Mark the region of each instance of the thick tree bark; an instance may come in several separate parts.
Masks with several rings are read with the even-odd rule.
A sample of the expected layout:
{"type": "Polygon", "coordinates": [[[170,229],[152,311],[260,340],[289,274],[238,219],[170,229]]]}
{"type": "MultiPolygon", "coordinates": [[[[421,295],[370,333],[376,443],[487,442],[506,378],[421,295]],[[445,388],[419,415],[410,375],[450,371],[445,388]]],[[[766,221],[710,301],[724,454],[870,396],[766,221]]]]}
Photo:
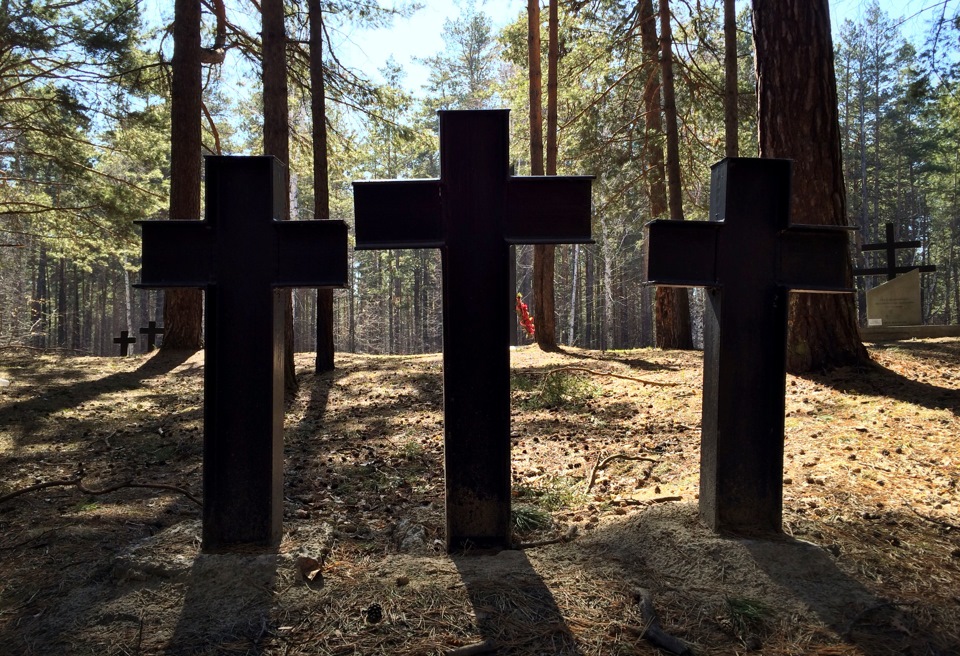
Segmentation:
{"type": "MultiPolygon", "coordinates": [[[[171,171],[169,217],[174,220],[200,220],[201,166],[201,117],[202,113],[201,44],[200,28],[201,18],[200,0],[175,0],[174,45],[171,96],[171,171]]],[[[163,316],[164,334],[163,349],[199,349],[202,345],[202,292],[198,289],[173,288],[165,290],[163,316]]]]}
{"type": "MultiPolygon", "coordinates": [[[[794,161],[792,192],[792,221],[802,224],[846,225],[846,216],[835,75],[828,0],[753,0],[754,41],[756,45],[760,157],[790,158],[794,161]]],[[[789,371],[796,373],[867,362],[869,357],[860,339],[853,295],[794,294],[791,301],[787,362],[789,371]]],[[[848,258],[848,279],[852,280],[851,266],[848,258]]]]}
{"type": "MultiPolygon", "coordinates": [[[[308,11],[310,30],[309,54],[310,58],[311,104],[314,190],[314,218],[318,220],[329,220],[329,194],[326,121],[325,114],[325,83],[323,71],[323,24],[322,9],[319,0],[309,0],[308,11]]],[[[317,339],[315,369],[317,373],[334,370],[335,366],[333,292],[330,288],[317,289],[316,334],[317,339]]]]}
{"type": "MultiPolygon", "coordinates": [[[[559,349],[556,334],[555,297],[555,287],[554,283],[556,254],[554,245],[536,245],[534,249],[534,322],[536,329],[535,336],[538,346],[545,351],[555,351],[559,349]]],[[[548,70],[547,93],[547,118],[546,175],[557,175],[557,90],[558,86],[557,75],[559,53],[558,36],[558,13],[557,0],[549,0],[548,17],[548,70]]]]}
{"type": "MultiPolygon", "coordinates": [[[[282,162],[287,172],[284,197],[287,208],[281,219],[289,219],[289,158],[288,89],[286,71],[286,42],[283,0],[263,0],[261,5],[262,23],[262,64],[264,111],[264,154],[272,155],[282,162]]],[[[298,387],[294,363],[292,298],[289,290],[282,290],[285,297],[284,312],[284,389],[288,396],[294,395],[298,387]]]]}
{"type": "MultiPolygon", "coordinates": [[[[668,0],[660,0],[660,23],[661,63],[663,90],[663,103],[666,134],[666,161],[667,197],[671,220],[684,220],[679,153],[679,132],[674,89],[671,16],[668,0]]],[[[659,287],[656,292],[656,344],[658,348],[673,349],[693,349],[688,293],[685,288],[659,287]]]]}

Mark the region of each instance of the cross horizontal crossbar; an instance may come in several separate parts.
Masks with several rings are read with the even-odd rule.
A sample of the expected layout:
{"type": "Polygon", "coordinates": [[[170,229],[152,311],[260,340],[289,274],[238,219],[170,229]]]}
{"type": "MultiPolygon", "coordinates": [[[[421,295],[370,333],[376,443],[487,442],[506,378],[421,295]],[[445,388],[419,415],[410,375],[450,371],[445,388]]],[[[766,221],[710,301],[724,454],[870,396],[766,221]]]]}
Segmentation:
{"type": "Polygon", "coordinates": [[[922,246],[922,242],[918,240],[911,240],[907,241],[897,241],[889,243],[882,243],[866,244],[861,247],[861,251],[874,251],[885,250],[889,247],[892,247],[896,249],[919,248],[922,246]]]}
{"type": "MultiPolygon", "coordinates": [[[[218,266],[216,261],[219,251],[215,242],[215,226],[208,221],[140,221],[142,236],[142,278],[137,288],[194,287],[202,288],[216,283],[218,266]]],[[[275,233],[275,269],[270,274],[271,286],[276,288],[303,287],[340,286],[344,284],[347,267],[347,253],[341,246],[347,242],[347,226],[341,221],[274,221],[270,222],[275,233]]],[[[264,244],[264,248],[271,248],[271,244],[264,244]]]]}
{"type": "MultiPolygon", "coordinates": [[[[439,248],[445,245],[447,236],[442,212],[445,193],[441,179],[421,180],[374,180],[354,182],[355,215],[365,218],[356,225],[356,250],[439,248]]],[[[502,237],[507,244],[562,244],[593,243],[590,233],[592,176],[551,176],[511,177],[506,178],[502,237]]]]}
{"type": "MultiPolygon", "coordinates": [[[[717,221],[683,221],[655,220],[646,225],[651,245],[648,256],[648,270],[656,276],[646,282],[651,285],[685,287],[695,286],[722,287],[723,283],[717,275],[718,251],[721,247],[724,223],[717,221]]],[[[845,283],[845,258],[849,234],[853,227],[791,224],[789,228],[778,231],[776,265],[773,282],[782,288],[797,291],[848,293],[853,289],[845,283]]],[[[751,257],[750,252],[744,252],[743,257],[751,257]]]]}

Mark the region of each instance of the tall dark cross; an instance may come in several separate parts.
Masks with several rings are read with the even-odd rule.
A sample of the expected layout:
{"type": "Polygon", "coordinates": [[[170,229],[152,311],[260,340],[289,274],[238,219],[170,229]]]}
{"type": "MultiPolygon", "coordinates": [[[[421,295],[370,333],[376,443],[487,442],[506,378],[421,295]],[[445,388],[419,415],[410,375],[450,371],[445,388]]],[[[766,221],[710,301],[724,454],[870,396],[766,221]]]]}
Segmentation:
{"type": "Polygon", "coordinates": [[[886,267],[854,268],[854,275],[858,276],[875,275],[886,275],[888,281],[894,279],[897,275],[918,269],[922,272],[936,272],[936,265],[897,266],[897,249],[915,249],[923,246],[920,240],[895,241],[895,227],[893,223],[885,223],[885,241],[880,243],[866,244],[861,247],[861,251],[885,251],[886,257],[886,267]]]}
{"type": "Polygon", "coordinates": [[[120,332],[120,336],[113,339],[113,343],[120,345],[120,356],[127,356],[129,353],[129,346],[137,341],[135,337],[129,336],[129,331],[125,330],[120,332]]]}
{"type": "Polygon", "coordinates": [[[501,548],[510,545],[510,445],[509,328],[517,291],[510,288],[508,261],[509,245],[525,243],[590,243],[591,177],[512,177],[509,168],[509,110],[440,111],[440,179],[354,182],[357,249],[441,248],[443,290],[444,408],[447,548],[453,550],[471,546],[482,548],[501,548]]]}
{"type": "Polygon", "coordinates": [[[215,553],[243,545],[275,546],[281,538],[282,502],[283,339],[283,297],[278,288],[344,286],[347,274],[347,228],[342,221],[282,221],[286,188],[283,165],[271,157],[206,157],[206,221],[142,221],[142,288],[196,287],[205,289],[204,453],[203,462],[203,551],[215,553]]]}
{"type": "Polygon", "coordinates": [[[652,284],[685,287],[706,286],[708,299],[704,320],[704,369],[699,514],[715,530],[779,532],[781,528],[788,292],[850,292],[846,227],[791,225],[789,219],[791,164],[789,160],[731,158],[717,163],[712,170],[710,221],[654,221],[649,224],[648,279],[652,284]]]}
{"type": "Polygon", "coordinates": [[[149,321],[147,327],[142,327],[139,329],[139,333],[147,336],[147,351],[150,352],[156,348],[156,339],[157,335],[161,335],[165,332],[163,328],[157,326],[155,321],[149,321]]]}

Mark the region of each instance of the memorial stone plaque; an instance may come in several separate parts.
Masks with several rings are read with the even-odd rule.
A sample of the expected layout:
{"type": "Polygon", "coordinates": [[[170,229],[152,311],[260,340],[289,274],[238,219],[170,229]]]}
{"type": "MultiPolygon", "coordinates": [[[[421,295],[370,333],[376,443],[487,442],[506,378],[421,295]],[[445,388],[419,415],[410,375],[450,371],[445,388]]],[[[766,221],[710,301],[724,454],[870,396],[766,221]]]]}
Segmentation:
{"type": "Polygon", "coordinates": [[[920,283],[920,269],[915,269],[866,291],[868,326],[894,326],[919,325],[923,324],[920,283]]]}

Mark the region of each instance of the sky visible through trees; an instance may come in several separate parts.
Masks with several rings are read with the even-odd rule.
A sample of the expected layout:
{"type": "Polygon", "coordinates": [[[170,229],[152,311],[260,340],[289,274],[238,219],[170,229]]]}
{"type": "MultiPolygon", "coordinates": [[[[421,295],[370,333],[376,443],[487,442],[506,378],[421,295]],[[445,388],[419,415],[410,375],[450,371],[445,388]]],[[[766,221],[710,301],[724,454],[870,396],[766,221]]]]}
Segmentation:
{"type": "MultiPolygon", "coordinates": [[[[466,4],[465,0],[425,0],[422,9],[409,18],[396,18],[392,27],[373,30],[359,30],[339,35],[339,46],[345,60],[355,67],[380,70],[392,56],[407,72],[406,84],[408,89],[418,94],[427,77],[427,68],[416,62],[443,48],[442,34],[444,21],[455,19],[466,4]]],[[[907,36],[915,36],[922,32],[938,7],[933,0],[882,0],[878,6],[892,17],[904,19],[901,28],[907,36]]],[[[526,3],[522,0],[480,0],[474,3],[475,9],[488,14],[495,29],[499,29],[515,19],[520,12],[525,12],[526,3]]],[[[869,0],[831,0],[830,7],[834,34],[845,20],[859,21],[865,13],[869,0]]],[[[738,11],[750,4],[744,0],[737,0],[738,11]]]]}

